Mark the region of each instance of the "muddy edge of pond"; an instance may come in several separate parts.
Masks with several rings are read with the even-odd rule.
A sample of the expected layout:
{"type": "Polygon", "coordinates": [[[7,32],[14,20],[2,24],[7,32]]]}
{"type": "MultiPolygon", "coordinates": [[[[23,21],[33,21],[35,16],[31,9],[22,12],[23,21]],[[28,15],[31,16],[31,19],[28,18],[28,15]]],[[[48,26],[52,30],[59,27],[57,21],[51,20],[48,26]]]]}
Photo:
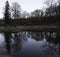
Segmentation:
{"type": "Polygon", "coordinates": [[[3,27],[4,26],[0,27],[0,31],[7,32],[5,31],[10,32],[24,31],[35,31],[33,30],[38,31],[60,31],[60,27],[52,26],[11,26],[3,27]]]}
{"type": "Polygon", "coordinates": [[[0,57],[11,57],[13,56],[7,55],[0,55],[0,57]]]}

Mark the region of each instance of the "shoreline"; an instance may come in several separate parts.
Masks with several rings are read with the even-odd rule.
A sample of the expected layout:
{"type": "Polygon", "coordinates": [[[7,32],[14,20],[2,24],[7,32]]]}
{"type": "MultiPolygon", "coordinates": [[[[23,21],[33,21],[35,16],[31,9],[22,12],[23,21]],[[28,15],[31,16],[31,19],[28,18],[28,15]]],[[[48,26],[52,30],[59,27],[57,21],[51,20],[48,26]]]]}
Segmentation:
{"type": "Polygon", "coordinates": [[[12,32],[25,31],[55,31],[60,32],[60,27],[58,26],[59,27],[53,26],[48,26],[44,25],[46,26],[6,26],[6,27],[4,26],[0,26],[0,32],[12,32]]]}

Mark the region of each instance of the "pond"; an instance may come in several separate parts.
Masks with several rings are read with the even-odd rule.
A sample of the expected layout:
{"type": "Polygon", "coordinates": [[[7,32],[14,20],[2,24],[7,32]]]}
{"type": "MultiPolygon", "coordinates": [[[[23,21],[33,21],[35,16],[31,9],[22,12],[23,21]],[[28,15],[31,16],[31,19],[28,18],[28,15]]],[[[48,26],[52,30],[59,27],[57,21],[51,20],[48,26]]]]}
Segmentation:
{"type": "Polygon", "coordinates": [[[14,57],[60,57],[60,33],[58,32],[43,32],[29,31],[21,31],[16,33],[6,32],[0,33],[0,55],[10,55],[14,57]]]}

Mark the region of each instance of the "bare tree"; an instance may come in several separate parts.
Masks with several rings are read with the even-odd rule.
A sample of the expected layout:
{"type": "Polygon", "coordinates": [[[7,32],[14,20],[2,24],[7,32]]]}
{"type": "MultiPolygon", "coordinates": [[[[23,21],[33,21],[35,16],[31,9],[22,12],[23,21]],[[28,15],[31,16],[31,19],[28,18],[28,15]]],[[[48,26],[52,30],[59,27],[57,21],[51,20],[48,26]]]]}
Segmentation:
{"type": "Polygon", "coordinates": [[[58,3],[57,9],[58,15],[60,18],[60,0],[58,0],[57,4],[58,3]]]}
{"type": "Polygon", "coordinates": [[[11,9],[12,11],[12,17],[15,19],[17,19],[21,17],[21,9],[20,5],[16,2],[15,1],[12,5],[11,9]]]}
{"type": "Polygon", "coordinates": [[[46,0],[46,2],[45,2],[48,7],[46,10],[45,14],[47,15],[45,16],[51,16],[56,15],[57,11],[56,7],[56,3],[55,0],[46,0]]]}
{"type": "Polygon", "coordinates": [[[30,17],[29,13],[25,11],[23,11],[22,14],[21,18],[22,16],[22,18],[26,18],[30,17]]]}
{"type": "Polygon", "coordinates": [[[55,2],[55,0],[46,0],[45,3],[48,7],[52,6],[55,2]]]}
{"type": "Polygon", "coordinates": [[[31,17],[41,17],[43,15],[43,11],[39,9],[38,9],[33,12],[31,12],[31,17]]]}

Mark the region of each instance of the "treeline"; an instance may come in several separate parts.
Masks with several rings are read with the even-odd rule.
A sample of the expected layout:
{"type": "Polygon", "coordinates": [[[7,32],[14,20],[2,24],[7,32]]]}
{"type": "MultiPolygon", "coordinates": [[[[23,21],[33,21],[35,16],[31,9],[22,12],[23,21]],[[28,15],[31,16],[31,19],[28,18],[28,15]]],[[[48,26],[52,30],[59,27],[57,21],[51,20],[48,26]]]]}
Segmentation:
{"type": "Polygon", "coordinates": [[[25,10],[22,14],[21,11],[21,9],[19,4],[15,2],[13,3],[12,7],[9,6],[9,2],[7,1],[6,3],[4,17],[3,21],[1,20],[0,19],[0,24],[4,24],[15,25],[60,25],[60,1],[58,0],[56,1],[58,2],[54,2],[54,0],[46,0],[45,4],[46,2],[46,5],[48,5],[46,9],[45,10],[37,9],[30,13],[27,13],[25,10]],[[10,9],[11,9],[11,10],[10,11],[10,9]]]}
{"type": "MultiPolygon", "coordinates": [[[[29,18],[25,19],[27,18],[15,19],[11,19],[7,22],[9,22],[8,25],[60,25],[60,17],[56,16],[55,17],[53,16],[49,17],[46,17],[42,18],[38,17],[40,18],[36,17],[29,18]]],[[[5,25],[5,20],[0,20],[0,24],[3,25],[1,24],[5,25]]]]}

